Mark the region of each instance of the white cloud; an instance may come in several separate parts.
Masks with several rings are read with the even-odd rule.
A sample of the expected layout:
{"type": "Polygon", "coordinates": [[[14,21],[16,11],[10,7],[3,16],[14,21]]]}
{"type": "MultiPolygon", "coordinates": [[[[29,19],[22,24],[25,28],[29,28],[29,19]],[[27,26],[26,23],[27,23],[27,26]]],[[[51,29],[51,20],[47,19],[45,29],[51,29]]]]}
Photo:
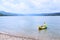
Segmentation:
{"type": "Polygon", "coordinates": [[[2,2],[6,2],[6,1],[10,2],[14,2],[14,0],[2,0],[2,2]]]}
{"type": "Polygon", "coordinates": [[[5,9],[1,4],[0,6],[0,10],[4,10],[5,9]]]}
{"type": "Polygon", "coordinates": [[[22,9],[20,10],[29,9],[29,7],[24,3],[22,2],[18,4],[17,3],[16,8],[17,10],[22,9]]]}
{"type": "Polygon", "coordinates": [[[2,2],[6,2],[6,0],[2,0],[2,2]]]}
{"type": "Polygon", "coordinates": [[[18,1],[14,0],[2,0],[2,2],[0,6],[0,10],[7,11],[8,12],[21,13],[38,13],[43,12],[41,13],[46,12],[51,12],[60,11],[60,4],[59,6],[60,2],[59,0],[28,0],[30,1],[24,0],[26,1],[22,0],[16,0],[18,1]],[[15,1],[16,3],[14,3],[15,1]],[[17,2],[18,2],[19,3],[17,3],[17,2]],[[29,2],[29,3],[28,4],[28,2],[29,2]]]}
{"type": "Polygon", "coordinates": [[[36,7],[37,8],[43,8],[44,7],[44,3],[48,3],[50,1],[48,0],[30,0],[36,7]]]}
{"type": "Polygon", "coordinates": [[[30,9],[28,5],[27,5],[23,2],[15,4],[8,1],[6,1],[4,0],[2,4],[4,7],[8,9],[9,10],[5,10],[5,11],[10,12],[14,12],[18,13],[21,12],[25,12],[25,11],[30,9]]]}

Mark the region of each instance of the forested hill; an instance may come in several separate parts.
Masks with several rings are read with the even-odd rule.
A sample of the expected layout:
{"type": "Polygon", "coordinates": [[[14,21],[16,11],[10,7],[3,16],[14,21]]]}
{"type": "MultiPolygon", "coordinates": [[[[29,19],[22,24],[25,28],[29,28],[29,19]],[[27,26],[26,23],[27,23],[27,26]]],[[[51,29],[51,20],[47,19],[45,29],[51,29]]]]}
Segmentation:
{"type": "Polygon", "coordinates": [[[10,13],[2,11],[0,11],[0,16],[60,16],[60,15],[59,11],[58,13],[39,13],[41,14],[37,13],[33,14],[34,13],[29,14],[25,14],[19,13],[21,14],[14,13],[10,13]]]}

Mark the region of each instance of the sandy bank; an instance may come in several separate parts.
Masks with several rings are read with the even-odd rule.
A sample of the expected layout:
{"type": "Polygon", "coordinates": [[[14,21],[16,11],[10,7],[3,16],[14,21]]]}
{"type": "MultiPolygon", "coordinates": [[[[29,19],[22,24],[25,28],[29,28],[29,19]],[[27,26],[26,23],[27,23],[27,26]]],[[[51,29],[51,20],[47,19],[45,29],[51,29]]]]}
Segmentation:
{"type": "Polygon", "coordinates": [[[32,36],[20,35],[19,36],[15,35],[8,34],[0,33],[0,40],[60,40],[60,37],[55,37],[44,34],[45,35],[36,36],[32,36]]]}
{"type": "Polygon", "coordinates": [[[12,35],[8,34],[0,33],[0,40],[39,40],[33,37],[27,36],[20,36],[12,35]]]}

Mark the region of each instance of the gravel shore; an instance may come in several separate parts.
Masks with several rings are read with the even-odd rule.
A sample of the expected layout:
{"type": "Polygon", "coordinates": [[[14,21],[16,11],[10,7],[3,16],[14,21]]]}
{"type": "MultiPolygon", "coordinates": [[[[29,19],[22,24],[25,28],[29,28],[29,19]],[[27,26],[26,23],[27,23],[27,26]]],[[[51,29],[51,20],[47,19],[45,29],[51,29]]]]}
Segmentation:
{"type": "Polygon", "coordinates": [[[8,34],[0,33],[0,40],[39,40],[37,39],[32,37],[24,36],[20,36],[12,35],[8,34]]]}
{"type": "Polygon", "coordinates": [[[12,35],[8,34],[0,33],[0,40],[60,40],[60,37],[55,37],[51,36],[44,34],[46,35],[41,35],[38,37],[39,36],[32,37],[34,36],[27,36],[23,35],[25,36],[22,36],[18,35],[20,36],[12,35]]]}

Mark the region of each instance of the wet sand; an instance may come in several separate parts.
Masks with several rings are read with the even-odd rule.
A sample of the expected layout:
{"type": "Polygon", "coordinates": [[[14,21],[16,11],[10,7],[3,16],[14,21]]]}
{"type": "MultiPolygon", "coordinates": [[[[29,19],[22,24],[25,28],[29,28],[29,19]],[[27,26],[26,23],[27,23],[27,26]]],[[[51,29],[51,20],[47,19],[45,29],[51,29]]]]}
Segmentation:
{"type": "Polygon", "coordinates": [[[7,34],[1,33],[0,34],[0,40],[60,40],[60,37],[53,37],[53,34],[52,37],[48,35],[44,34],[45,35],[35,36],[29,36],[23,35],[25,36],[20,35],[22,36],[18,35],[20,36],[14,35],[7,34]]]}
{"type": "Polygon", "coordinates": [[[28,36],[22,36],[18,35],[20,36],[12,35],[8,34],[0,33],[0,40],[39,40],[35,38],[31,36],[32,37],[28,36]]]}

